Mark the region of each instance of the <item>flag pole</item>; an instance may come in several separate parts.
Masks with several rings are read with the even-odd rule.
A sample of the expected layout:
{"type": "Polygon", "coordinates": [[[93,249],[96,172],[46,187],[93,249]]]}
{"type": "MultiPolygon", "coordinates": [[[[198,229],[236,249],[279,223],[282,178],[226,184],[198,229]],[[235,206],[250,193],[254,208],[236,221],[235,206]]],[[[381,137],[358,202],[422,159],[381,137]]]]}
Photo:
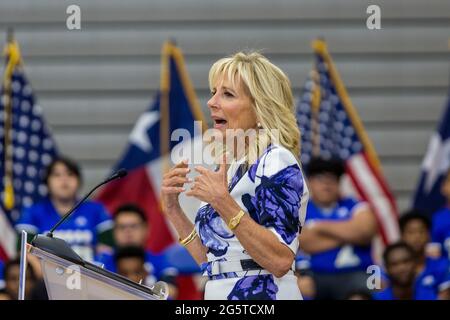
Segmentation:
{"type": "Polygon", "coordinates": [[[317,70],[317,65],[314,70],[311,71],[311,76],[313,84],[312,94],[311,109],[311,131],[312,135],[311,139],[312,141],[312,154],[317,157],[320,156],[320,133],[319,118],[321,98],[321,93],[319,80],[319,76],[317,70]]]}
{"type": "MultiPolygon", "coordinates": [[[[311,127],[312,155],[317,157],[320,156],[320,133],[319,118],[321,99],[320,81],[320,77],[317,68],[317,63],[316,61],[315,66],[310,75],[312,80],[313,86],[312,92],[311,109],[311,127]]],[[[321,35],[317,38],[324,42],[324,39],[321,35]]]]}
{"type": "Polygon", "coordinates": [[[163,44],[162,52],[161,57],[161,68],[160,91],[160,150],[161,156],[163,160],[162,167],[163,174],[169,170],[169,160],[165,157],[169,155],[170,148],[169,141],[169,116],[170,118],[169,109],[169,102],[170,80],[170,64],[169,57],[171,53],[173,44],[171,39],[163,44]]]}
{"type": "Polygon", "coordinates": [[[7,31],[7,42],[4,50],[4,54],[7,58],[7,64],[5,69],[3,81],[4,93],[2,97],[1,97],[4,103],[4,125],[5,129],[4,138],[4,161],[5,165],[4,180],[4,193],[3,202],[5,209],[10,210],[14,207],[13,169],[13,157],[12,134],[12,75],[16,66],[20,63],[20,54],[18,46],[14,38],[14,30],[10,27],[7,31]]]}

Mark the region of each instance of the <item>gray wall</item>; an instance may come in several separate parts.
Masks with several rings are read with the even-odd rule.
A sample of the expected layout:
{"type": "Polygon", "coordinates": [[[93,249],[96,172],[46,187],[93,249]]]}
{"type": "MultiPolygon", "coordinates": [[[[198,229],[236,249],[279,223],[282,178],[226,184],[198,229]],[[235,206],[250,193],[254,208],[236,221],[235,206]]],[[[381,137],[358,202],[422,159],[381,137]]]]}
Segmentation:
{"type": "Polygon", "coordinates": [[[407,207],[416,184],[422,158],[431,134],[446,102],[449,74],[450,0],[392,0],[388,1],[332,0],[234,0],[222,1],[200,0],[110,0],[98,1],[2,0],[0,4],[0,36],[9,25],[14,27],[24,57],[26,70],[49,124],[62,151],[80,161],[84,169],[86,186],[91,186],[105,175],[120,155],[126,143],[127,136],[139,114],[147,108],[159,84],[160,50],[163,41],[173,36],[184,52],[188,68],[203,107],[206,111],[208,67],[218,58],[241,49],[251,48],[262,49],[265,54],[289,74],[297,95],[313,63],[310,41],[319,35],[325,37],[352,99],[381,158],[384,170],[402,209],[407,207]],[[66,6],[77,3],[82,9],[82,31],[66,30],[66,6]],[[370,31],[365,26],[367,4],[380,4],[382,16],[382,30],[370,31]]]}

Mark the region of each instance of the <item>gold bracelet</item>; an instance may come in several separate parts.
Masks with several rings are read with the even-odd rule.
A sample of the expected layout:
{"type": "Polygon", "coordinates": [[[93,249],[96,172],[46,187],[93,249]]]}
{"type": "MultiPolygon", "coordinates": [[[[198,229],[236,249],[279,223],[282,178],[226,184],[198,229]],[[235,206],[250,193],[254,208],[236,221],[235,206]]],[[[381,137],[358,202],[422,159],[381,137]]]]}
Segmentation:
{"type": "Polygon", "coordinates": [[[242,210],[240,210],[237,215],[230,219],[228,226],[230,230],[234,230],[239,224],[242,218],[245,214],[246,213],[242,210]]]}
{"type": "Polygon", "coordinates": [[[191,242],[194,240],[197,235],[197,233],[195,227],[194,228],[190,234],[185,238],[183,239],[179,239],[180,244],[184,246],[186,246],[191,242]]]}

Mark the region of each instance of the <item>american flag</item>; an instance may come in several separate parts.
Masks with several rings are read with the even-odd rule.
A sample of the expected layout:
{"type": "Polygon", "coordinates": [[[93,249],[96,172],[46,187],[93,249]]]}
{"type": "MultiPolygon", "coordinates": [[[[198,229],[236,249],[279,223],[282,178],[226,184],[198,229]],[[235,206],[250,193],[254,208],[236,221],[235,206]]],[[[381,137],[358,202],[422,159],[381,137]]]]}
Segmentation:
{"type": "MultiPolygon", "coordinates": [[[[16,240],[16,235],[12,225],[19,216],[22,207],[29,206],[47,195],[47,189],[42,179],[46,167],[53,159],[57,152],[55,144],[44,121],[41,107],[37,104],[30,85],[27,80],[22,66],[20,62],[11,66],[10,74],[5,74],[5,82],[1,87],[0,112],[0,189],[1,195],[0,218],[0,259],[6,259],[15,256],[16,240]],[[12,178],[14,202],[12,208],[5,202],[5,182],[8,177],[12,178]],[[8,126],[8,121],[11,125],[10,130],[10,140],[6,139],[8,126]],[[7,173],[7,162],[12,163],[12,172],[7,173]],[[8,99],[11,103],[11,110],[7,110],[8,99]],[[5,152],[9,149],[8,153],[10,157],[5,152]],[[5,83],[9,84],[7,88],[5,83]]],[[[7,49],[14,50],[15,54],[19,53],[17,43],[13,43],[7,49]]],[[[8,54],[6,63],[8,67],[9,59],[8,54]]]]}
{"type": "Polygon", "coordinates": [[[397,218],[398,216],[395,202],[382,173],[376,153],[352,104],[328,52],[324,41],[316,40],[313,45],[316,59],[315,67],[305,85],[297,107],[297,121],[302,134],[302,146],[301,159],[303,163],[307,164],[312,156],[319,155],[325,158],[337,157],[345,161],[346,173],[350,179],[352,189],[356,191],[357,197],[366,201],[371,205],[377,218],[380,234],[385,245],[399,238],[397,218]]]}

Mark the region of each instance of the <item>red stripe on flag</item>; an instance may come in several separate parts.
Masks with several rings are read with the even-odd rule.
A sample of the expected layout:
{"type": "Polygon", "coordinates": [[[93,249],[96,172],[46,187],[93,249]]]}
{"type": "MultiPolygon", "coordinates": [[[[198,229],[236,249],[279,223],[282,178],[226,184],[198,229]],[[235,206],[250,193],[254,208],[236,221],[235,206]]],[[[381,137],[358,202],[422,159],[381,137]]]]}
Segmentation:
{"type": "MultiPolygon", "coordinates": [[[[377,207],[376,212],[378,216],[379,222],[383,228],[386,237],[384,244],[388,244],[392,242],[397,240],[399,236],[398,231],[398,217],[395,202],[391,193],[390,192],[386,192],[386,188],[383,188],[381,180],[384,180],[379,171],[374,168],[368,160],[367,154],[361,152],[360,156],[365,167],[366,167],[367,171],[358,173],[361,174],[370,174],[370,175],[376,183],[376,185],[382,193],[378,194],[378,195],[385,199],[387,204],[389,208],[384,212],[380,212],[377,205],[373,207],[377,207]]],[[[378,199],[371,199],[373,204],[378,199]]],[[[370,192],[366,192],[368,198],[370,196],[370,192]]],[[[366,189],[370,191],[367,187],[366,189]]]]}
{"type": "Polygon", "coordinates": [[[156,253],[161,251],[174,242],[174,240],[161,209],[157,195],[149,177],[145,165],[129,172],[127,176],[119,180],[113,181],[103,189],[97,199],[105,205],[112,214],[119,206],[128,203],[133,203],[140,207],[146,212],[150,229],[147,244],[148,249],[156,253]]]}
{"type": "Polygon", "coordinates": [[[378,182],[381,178],[377,179],[379,172],[374,170],[368,163],[366,157],[361,153],[347,160],[347,166],[349,170],[349,176],[354,183],[363,198],[371,204],[377,217],[382,233],[384,243],[387,244],[398,239],[398,235],[397,217],[395,208],[378,182]]]}
{"type": "Polygon", "coordinates": [[[348,160],[346,163],[346,169],[348,173],[350,178],[354,185],[356,190],[357,190],[363,200],[368,202],[371,206],[374,211],[377,220],[379,225],[380,226],[379,231],[383,240],[385,244],[389,242],[388,239],[389,239],[386,233],[386,231],[383,224],[383,219],[381,219],[381,215],[373,204],[373,201],[368,195],[365,191],[359,180],[359,175],[353,170],[352,166],[348,164],[348,160]]]}
{"type": "Polygon", "coordinates": [[[388,198],[393,211],[392,212],[395,217],[396,221],[398,218],[398,212],[396,204],[394,197],[390,191],[387,184],[386,180],[382,177],[380,172],[375,168],[369,160],[367,155],[368,154],[364,153],[362,154],[368,166],[371,170],[375,179],[377,180],[384,193],[384,195],[388,198]]]}
{"type": "Polygon", "coordinates": [[[17,243],[17,235],[16,231],[6,215],[8,215],[0,207],[0,260],[7,260],[15,257],[17,248],[16,249],[17,243]]]}
{"type": "Polygon", "coordinates": [[[9,259],[9,257],[1,244],[0,245],[0,260],[3,261],[8,261],[9,259]]]}

